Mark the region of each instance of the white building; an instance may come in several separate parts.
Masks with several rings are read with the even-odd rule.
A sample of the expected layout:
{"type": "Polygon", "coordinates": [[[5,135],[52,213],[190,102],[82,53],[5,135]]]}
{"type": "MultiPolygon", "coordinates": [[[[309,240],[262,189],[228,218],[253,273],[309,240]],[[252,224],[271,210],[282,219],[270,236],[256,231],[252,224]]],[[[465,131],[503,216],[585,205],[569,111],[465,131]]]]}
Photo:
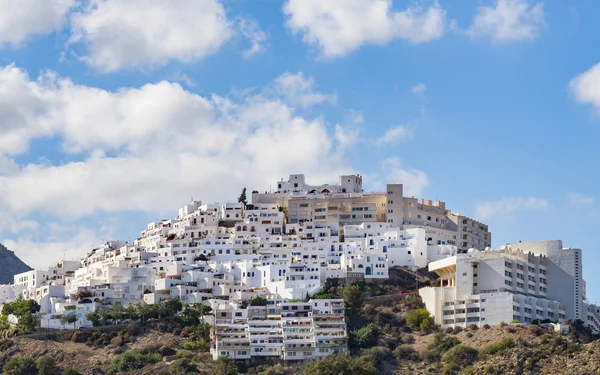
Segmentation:
{"type": "Polygon", "coordinates": [[[596,317],[600,310],[592,305],[587,305],[582,302],[585,295],[583,289],[584,284],[581,278],[581,250],[564,248],[561,241],[544,241],[528,243],[516,243],[502,247],[496,251],[489,249],[483,252],[475,250],[430,263],[428,268],[440,276],[441,286],[420,289],[419,293],[436,322],[444,327],[491,324],[516,320],[523,323],[547,320],[555,322],[579,319],[597,331],[596,317]]]}
{"type": "Polygon", "coordinates": [[[233,359],[271,358],[295,361],[324,356],[335,353],[347,353],[347,336],[344,318],[344,304],[342,299],[336,300],[311,300],[307,302],[292,302],[270,303],[265,306],[250,306],[243,308],[229,304],[220,306],[215,311],[215,329],[212,333],[215,345],[210,350],[215,360],[221,356],[227,356],[233,359]]]}

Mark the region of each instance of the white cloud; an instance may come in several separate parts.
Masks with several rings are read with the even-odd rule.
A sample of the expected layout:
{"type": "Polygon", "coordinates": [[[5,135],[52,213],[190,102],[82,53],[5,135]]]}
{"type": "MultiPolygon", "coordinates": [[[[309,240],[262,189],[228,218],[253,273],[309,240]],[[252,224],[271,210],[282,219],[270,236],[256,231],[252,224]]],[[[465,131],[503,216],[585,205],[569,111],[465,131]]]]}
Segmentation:
{"type": "Polygon", "coordinates": [[[292,73],[286,72],[279,76],[274,82],[274,91],[278,94],[283,96],[291,105],[304,108],[325,102],[336,104],[337,98],[335,94],[325,94],[315,90],[315,81],[313,77],[306,77],[302,72],[296,73],[292,73]]]}
{"type": "Polygon", "coordinates": [[[413,94],[419,97],[424,97],[427,88],[425,84],[424,83],[420,83],[411,88],[412,95],[413,94]]]}
{"type": "Polygon", "coordinates": [[[127,68],[163,65],[172,60],[187,62],[196,61],[215,52],[234,35],[232,22],[228,19],[223,5],[217,0],[173,0],[165,1],[143,0],[112,1],[102,0],[91,0],[90,4],[83,10],[71,16],[72,35],[69,43],[82,43],[86,46],[87,54],[81,58],[94,68],[108,72],[127,68]]]}
{"type": "Polygon", "coordinates": [[[340,147],[344,149],[353,145],[357,142],[360,133],[360,129],[348,126],[343,126],[339,124],[336,124],[335,129],[335,137],[340,147]]]}
{"type": "Polygon", "coordinates": [[[409,127],[405,126],[397,126],[390,128],[379,138],[374,142],[378,145],[392,144],[400,140],[412,138],[413,134],[413,129],[409,127]]]}
{"type": "Polygon", "coordinates": [[[92,249],[93,245],[112,239],[108,229],[105,227],[92,229],[82,226],[71,225],[67,226],[63,223],[59,225],[55,223],[48,226],[54,230],[45,229],[51,234],[41,240],[31,234],[27,235],[22,235],[14,239],[5,240],[2,244],[12,251],[23,261],[30,266],[36,269],[44,269],[53,263],[58,262],[64,258],[66,260],[78,260],[92,249]],[[65,232],[64,228],[69,228],[69,233],[65,232]]]}
{"type": "Polygon", "coordinates": [[[600,62],[584,72],[574,78],[570,82],[570,89],[578,102],[586,104],[591,104],[598,111],[600,111],[600,62]]]}
{"type": "MultiPolygon", "coordinates": [[[[384,160],[380,164],[381,176],[373,176],[373,178],[384,181],[391,184],[396,183],[400,183],[404,185],[404,196],[421,196],[424,189],[430,185],[428,176],[425,172],[415,169],[405,169],[398,158],[389,158],[384,160]]],[[[385,188],[385,186],[374,185],[374,187],[380,190],[385,188]]]]}
{"type": "Polygon", "coordinates": [[[569,202],[575,204],[588,205],[593,204],[595,200],[594,199],[593,197],[584,195],[579,193],[571,193],[573,194],[569,194],[568,199],[569,197],[569,202]]]}
{"type": "Polygon", "coordinates": [[[533,197],[526,198],[522,197],[511,197],[507,198],[503,198],[499,200],[482,202],[476,205],[476,217],[481,220],[485,220],[496,215],[507,215],[522,210],[534,211],[535,210],[544,210],[548,208],[549,202],[544,199],[533,197]]]}
{"type": "MultiPolygon", "coordinates": [[[[292,102],[307,106],[329,99],[327,95],[313,93],[313,80],[291,80],[297,84],[279,86],[280,92],[263,92],[257,95],[246,94],[235,100],[214,95],[208,98],[184,90],[180,85],[164,81],[135,88],[126,87],[113,92],[75,84],[48,72],[36,80],[30,80],[26,73],[12,66],[0,71],[0,81],[7,76],[17,82],[14,87],[21,88],[5,98],[10,105],[1,106],[3,117],[13,119],[10,129],[31,129],[22,134],[17,131],[11,139],[19,141],[21,153],[25,150],[30,139],[41,136],[51,135],[63,140],[64,146],[71,152],[87,151],[91,153],[80,160],[57,165],[32,163],[22,167],[18,172],[0,176],[0,211],[26,214],[36,212],[69,219],[84,217],[99,212],[119,212],[131,210],[149,212],[170,212],[181,203],[182,198],[202,193],[203,200],[208,201],[236,196],[242,186],[261,189],[293,170],[303,170],[314,179],[327,179],[340,174],[352,172],[336,148],[323,118],[303,118],[295,113],[292,102]]],[[[281,76],[276,82],[289,82],[281,76]]],[[[4,133],[0,133],[0,145],[3,141],[4,133]]]]}
{"type": "Polygon", "coordinates": [[[312,0],[288,0],[284,7],[284,12],[287,17],[286,25],[295,33],[303,33],[303,41],[309,44],[318,46],[323,56],[330,58],[344,55],[366,44],[372,44],[383,45],[394,39],[404,39],[416,44],[426,42],[440,38],[445,31],[446,17],[445,11],[435,2],[427,7],[410,7],[403,11],[396,11],[392,9],[392,0],[354,0],[334,1],[312,0]]]}
{"type": "Polygon", "coordinates": [[[61,29],[67,20],[66,16],[68,12],[75,4],[75,0],[2,0],[0,3],[0,48],[4,45],[13,46],[18,46],[32,37],[36,35],[45,34],[61,29]]]}
{"type": "Polygon", "coordinates": [[[268,36],[265,32],[261,30],[256,20],[247,18],[239,18],[237,27],[242,36],[247,39],[251,43],[250,48],[244,51],[243,55],[245,59],[249,59],[258,53],[263,53],[266,49],[265,43],[266,43],[268,36]]]}
{"type": "Polygon", "coordinates": [[[467,30],[467,34],[474,38],[481,37],[489,37],[495,42],[504,43],[534,40],[538,35],[545,22],[545,16],[542,3],[533,3],[529,0],[496,0],[495,6],[480,6],[474,18],[472,26],[467,30]]]}

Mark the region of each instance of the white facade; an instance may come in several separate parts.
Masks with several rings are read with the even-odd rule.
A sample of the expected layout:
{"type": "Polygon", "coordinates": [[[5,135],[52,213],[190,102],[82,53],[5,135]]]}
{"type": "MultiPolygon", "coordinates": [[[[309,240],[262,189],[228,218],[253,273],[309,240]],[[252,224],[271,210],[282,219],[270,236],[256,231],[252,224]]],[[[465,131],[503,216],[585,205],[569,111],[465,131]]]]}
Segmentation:
{"type": "Polygon", "coordinates": [[[494,324],[516,320],[523,323],[547,320],[555,322],[579,319],[597,331],[600,311],[595,305],[579,304],[577,288],[583,285],[581,274],[581,252],[577,249],[563,249],[561,241],[544,241],[533,243],[517,243],[505,246],[496,251],[489,249],[483,252],[472,250],[467,254],[463,254],[430,263],[428,268],[440,276],[441,287],[420,289],[419,293],[437,323],[445,327],[473,325],[494,324]]]}
{"type": "Polygon", "coordinates": [[[223,305],[215,310],[215,328],[213,334],[214,347],[210,348],[214,360],[223,355],[235,359],[269,358],[296,361],[315,358],[337,353],[347,353],[347,336],[344,317],[344,304],[342,299],[335,300],[311,300],[307,302],[295,302],[271,303],[266,306],[250,306],[244,309],[230,305],[223,305]]]}

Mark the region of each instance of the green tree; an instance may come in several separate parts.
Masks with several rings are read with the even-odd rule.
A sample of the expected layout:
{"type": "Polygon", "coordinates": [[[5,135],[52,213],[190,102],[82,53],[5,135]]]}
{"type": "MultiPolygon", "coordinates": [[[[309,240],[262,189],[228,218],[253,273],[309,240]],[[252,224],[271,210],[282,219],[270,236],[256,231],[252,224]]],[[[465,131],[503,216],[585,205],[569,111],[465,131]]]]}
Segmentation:
{"type": "Polygon", "coordinates": [[[124,318],[126,319],[135,320],[139,319],[138,311],[134,305],[130,304],[126,309],[124,313],[124,318]]]}
{"type": "Polygon", "coordinates": [[[161,304],[164,309],[166,315],[171,317],[175,316],[182,310],[183,306],[182,302],[179,299],[175,298],[174,299],[170,299],[165,301],[161,304]]]}
{"type": "Polygon", "coordinates": [[[320,361],[309,364],[302,370],[301,375],[339,375],[343,374],[360,375],[375,375],[377,371],[371,359],[367,357],[362,357],[354,358],[346,354],[334,354],[325,357],[320,361]]]}
{"type": "Polygon", "coordinates": [[[353,312],[361,311],[360,310],[364,302],[364,297],[365,299],[364,293],[358,285],[351,285],[351,286],[344,288],[343,297],[344,295],[344,301],[346,305],[346,308],[353,312]]]}
{"type": "Polygon", "coordinates": [[[5,304],[2,309],[2,315],[7,316],[12,314],[16,316],[18,320],[17,327],[18,331],[25,332],[30,332],[35,330],[36,324],[36,320],[33,315],[40,311],[40,305],[36,302],[32,300],[25,300],[21,294],[13,301],[5,304]]]}
{"type": "Polygon", "coordinates": [[[35,362],[31,357],[20,356],[18,357],[13,357],[4,365],[3,370],[4,374],[17,375],[32,375],[37,373],[37,370],[35,362]]]}
{"type": "Polygon", "coordinates": [[[102,320],[100,314],[96,311],[92,311],[94,312],[91,312],[86,315],[86,319],[90,321],[94,327],[96,327],[100,325],[101,321],[102,320]]]}
{"type": "Polygon", "coordinates": [[[350,341],[350,345],[355,348],[366,348],[371,347],[376,345],[379,335],[379,330],[375,323],[369,323],[369,324],[355,331],[351,332],[350,341]]]}
{"type": "Polygon", "coordinates": [[[245,206],[247,203],[247,198],[246,191],[247,191],[246,187],[244,187],[238,199],[238,202],[243,204],[245,206]]]}
{"type": "Polygon", "coordinates": [[[60,317],[60,321],[63,326],[63,327],[67,324],[73,324],[74,329],[75,327],[75,323],[77,322],[77,318],[76,313],[72,312],[69,313],[65,314],[64,314],[60,317]]]}
{"type": "Polygon", "coordinates": [[[253,306],[267,306],[267,299],[259,296],[255,296],[251,301],[250,305],[253,306]]]}
{"type": "Polygon", "coordinates": [[[114,320],[119,320],[123,318],[124,309],[122,303],[120,302],[116,302],[111,306],[110,317],[114,320]]]}
{"type": "Polygon", "coordinates": [[[39,375],[52,375],[55,373],[56,369],[56,362],[55,358],[50,355],[46,355],[37,359],[36,364],[37,369],[39,375]]]}
{"type": "Polygon", "coordinates": [[[434,324],[434,320],[430,315],[427,309],[421,308],[409,312],[406,318],[406,322],[411,328],[416,329],[426,330],[434,324]]]}
{"type": "Polygon", "coordinates": [[[216,364],[215,375],[238,375],[238,370],[236,365],[234,361],[228,357],[222,356],[217,359],[216,364]]]}

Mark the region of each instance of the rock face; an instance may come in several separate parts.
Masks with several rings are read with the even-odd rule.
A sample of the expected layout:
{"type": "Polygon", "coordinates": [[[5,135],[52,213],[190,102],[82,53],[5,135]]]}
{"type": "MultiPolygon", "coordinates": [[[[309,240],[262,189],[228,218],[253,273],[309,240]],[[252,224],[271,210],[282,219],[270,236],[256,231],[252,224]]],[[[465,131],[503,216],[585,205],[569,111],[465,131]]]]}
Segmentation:
{"type": "Polygon", "coordinates": [[[9,250],[0,243],[0,284],[12,284],[14,280],[13,277],[14,275],[31,270],[32,268],[19,259],[13,252],[9,250]]]}

